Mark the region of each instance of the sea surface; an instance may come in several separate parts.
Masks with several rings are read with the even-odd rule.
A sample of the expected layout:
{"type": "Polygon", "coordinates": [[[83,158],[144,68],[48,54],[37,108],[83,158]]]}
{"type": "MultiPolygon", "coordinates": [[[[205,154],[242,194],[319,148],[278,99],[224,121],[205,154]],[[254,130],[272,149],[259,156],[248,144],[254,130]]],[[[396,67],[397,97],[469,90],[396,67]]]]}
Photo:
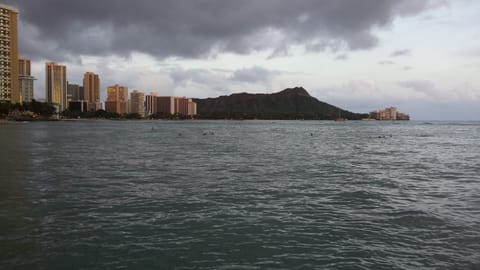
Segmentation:
{"type": "Polygon", "coordinates": [[[400,269],[480,269],[480,122],[411,122],[255,121],[74,121],[68,122],[0,123],[0,269],[400,269]]]}

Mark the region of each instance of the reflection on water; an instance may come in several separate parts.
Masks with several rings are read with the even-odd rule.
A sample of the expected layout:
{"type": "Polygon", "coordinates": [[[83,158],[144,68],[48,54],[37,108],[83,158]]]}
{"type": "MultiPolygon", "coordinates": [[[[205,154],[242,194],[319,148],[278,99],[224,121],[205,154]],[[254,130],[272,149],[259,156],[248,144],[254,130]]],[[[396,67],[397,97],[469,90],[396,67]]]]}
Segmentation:
{"type": "Polygon", "coordinates": [[[93,121],[16,124],[0,124],[0,264],[8,269],[132,268],[137,269],[239,269],[291,268],[416,269],[421,268],[474,269],[480,267],[480,178],[480,125],[476,123],[411,123],[286,121],[249,121],[137,122],[93,121]]]}

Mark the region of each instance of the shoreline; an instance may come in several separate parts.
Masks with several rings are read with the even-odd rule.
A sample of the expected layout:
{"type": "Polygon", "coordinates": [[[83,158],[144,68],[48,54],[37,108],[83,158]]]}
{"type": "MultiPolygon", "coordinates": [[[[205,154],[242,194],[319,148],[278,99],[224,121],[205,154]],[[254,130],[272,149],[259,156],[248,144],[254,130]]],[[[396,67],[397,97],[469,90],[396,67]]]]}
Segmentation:
{"type": "MultiPolygon", "coordinates": [[[[215,118],[207,118],[185,119],[135,119],[117,118],[119,119],[111,118],[112,119],[106,118],[63,118],[58,119],[54,118],[48,119],[43,118],[41,119],[33,119],[22,118],[18,119],[0,119],[0,124],[10,123],[29,122],[84,122],[107,121],[170,121],[328,121],[340,123],[345,123],[343,122],[338,122],[333,119],[260,119],[262,118],[254,119],[237,119],[227,118],[223,119],[215,118]]],[[[409,122],[412,120],[377,120],[373,121],[357,120],[349,120],[347,118],[345,122],[404,122],[409,122]]]]}

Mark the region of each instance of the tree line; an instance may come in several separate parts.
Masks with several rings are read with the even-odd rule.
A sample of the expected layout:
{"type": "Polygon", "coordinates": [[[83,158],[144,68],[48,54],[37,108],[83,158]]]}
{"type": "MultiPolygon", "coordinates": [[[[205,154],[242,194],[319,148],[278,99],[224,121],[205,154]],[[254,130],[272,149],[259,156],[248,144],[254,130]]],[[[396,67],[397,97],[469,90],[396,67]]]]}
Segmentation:
{"type": "Polygon", "coordinates": [[[6,118],[10,115],[15,114],[24,115],[27,111],[37,116],[42,117],[48,118],[55,114],[56,108],[52,105],[48,103],[40,102],[33,100],[30,102],[25,102],[21,104],[19,103],[14,104],[9,102],[0,102],[0,117],[6,118]]]}

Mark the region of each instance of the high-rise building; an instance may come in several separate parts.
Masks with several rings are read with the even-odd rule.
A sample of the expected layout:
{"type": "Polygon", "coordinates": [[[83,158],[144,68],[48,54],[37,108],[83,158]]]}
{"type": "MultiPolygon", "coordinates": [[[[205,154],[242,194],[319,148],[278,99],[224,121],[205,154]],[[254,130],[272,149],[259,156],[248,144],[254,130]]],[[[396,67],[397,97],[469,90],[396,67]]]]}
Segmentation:
{"type": "Polygon", "coordinates": [[[129,112],[132,113],[138,114],[142,116],[146,115],[145,114],[145,97],[144,93],[134,90],[130,95],[130,108],[129,112]]]}
{"type": "Polygon", "coordinates": [[[186,116],[187,115],[188,115],[189,106],[189,102],[191,102],[191,98],[190,100],[184,97],[185,98],[176,97],[175,100],[175,113],[186,116]]]}
{"type": "Polygon", "coordinates": [[[151,92],[150,95],[146,95],[145,99],[146,111],[146,115],[149,116],[157,113],[157,93],[153,92],[151,92]]]}
{"type": "Polygon", "coordinates": [[[18,9],[0,3],[0,101],[6,101],[14,103],[21,103],[22,101],[19,84],[18,45],[18,34],[17,23],[18,9]]]}
{"type": "Polygon", "coordinates": [[[175,114],[175,97],[167,96],[160,96],[162,97],[157,97],[157,113],[168,115],[172,115],[175,114]]]}
{"type": "Polygon", "coordinates": [[[83,87],[82,87],[77,84],[73,84],[67,83],[67,100],[68,102],[73,101],[79,101],[83,99],[81,97],[83,93],[80,93],[83,91],[83,87]]]}
{"type": "Polygon", "coordinates": [[[22,58],[18,60],[19,72],[19,83],[21,98],[22,102],[31,102],[34,98],[34,82],[35,78],[31,75],[31,64],[30,60],[22,58]]]}
{"type": "Polygon", "coordinates": [[[190,116],[194,116],[197,115],[197,104],[190,99],[188,105],[189,106],[188,109],[188,114],[186,115],[190,116]]]}
{"type": "Polygon", "coordinates": [[[116,113],[120,114],[124,114],[128,113],[128,88],[124,86],[116,85],[112,86],[107,87],[107,99],[105,103],[105,110],[108,112],[116,113]]]}
{"type": "Polygon", "coordinates": [[[100,82],[99,75],[91,72],[87,72],[84,76],[83,82],[84,94],[84,99],[87,101],[88,105],[88,110],[91,111],[96,111],[101,109],[102,108],[100,100],[100,82]]]}
{"type": "Polygon", "coordinates": [[[46,88],[45,86],[46,94],[46,100],[50,103],[56,105],[59,112],[64,111],[67,107],[67,85],[66,70],[66,66],[58,64],[54,62],[47,62],[46,65],[46,88]]]}

